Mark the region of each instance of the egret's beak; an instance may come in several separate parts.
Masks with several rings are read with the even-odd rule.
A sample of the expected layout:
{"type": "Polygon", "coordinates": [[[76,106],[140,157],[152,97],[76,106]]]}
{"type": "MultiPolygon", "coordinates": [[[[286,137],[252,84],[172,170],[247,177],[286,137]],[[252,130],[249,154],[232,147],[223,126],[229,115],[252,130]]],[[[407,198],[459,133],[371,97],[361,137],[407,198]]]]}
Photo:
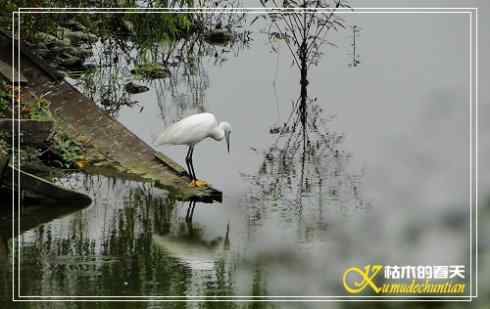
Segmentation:
{"type": "Polygon", "coordinates": [[[225,134],[225,138],[226,140],[228,153],[230,153],[230,132],[228,132],[225,134]]]}

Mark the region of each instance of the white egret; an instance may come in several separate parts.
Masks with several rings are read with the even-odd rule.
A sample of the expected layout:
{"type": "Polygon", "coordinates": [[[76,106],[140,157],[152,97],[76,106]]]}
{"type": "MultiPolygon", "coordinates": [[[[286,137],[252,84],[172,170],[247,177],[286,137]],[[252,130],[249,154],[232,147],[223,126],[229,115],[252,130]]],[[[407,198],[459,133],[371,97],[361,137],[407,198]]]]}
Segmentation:
{"type": "Polygon", "coordinates": [[[156,145],[163,145],[167,144],[174,145],[187,145],[188,149],[185,161],[188,171],[188,173],[192,179],[191,185],[194,187],[206,187],[207,183],[201,180],[197,180],[192,160],[195,145],[208,137],[217,141],[226,140],[228,153],[230,150],[230,135],[232,130],[231,125],[227,122],[222,122],[218,123],[214,115],[210,113],[199,113],[187,117],[177,122],[164,130],[156,141],[156,145]]]}

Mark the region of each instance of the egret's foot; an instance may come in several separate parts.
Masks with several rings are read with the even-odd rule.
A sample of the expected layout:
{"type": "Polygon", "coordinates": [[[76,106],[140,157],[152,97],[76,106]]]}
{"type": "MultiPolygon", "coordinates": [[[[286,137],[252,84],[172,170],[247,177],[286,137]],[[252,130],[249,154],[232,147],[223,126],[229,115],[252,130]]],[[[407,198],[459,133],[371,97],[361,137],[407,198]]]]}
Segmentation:
{"type": "Polygon", "coordinates": [[[202,180],[192,180],[191,184],[190,185],[195,188],[201,188],[208,187],[208,183],[202,180]]]}

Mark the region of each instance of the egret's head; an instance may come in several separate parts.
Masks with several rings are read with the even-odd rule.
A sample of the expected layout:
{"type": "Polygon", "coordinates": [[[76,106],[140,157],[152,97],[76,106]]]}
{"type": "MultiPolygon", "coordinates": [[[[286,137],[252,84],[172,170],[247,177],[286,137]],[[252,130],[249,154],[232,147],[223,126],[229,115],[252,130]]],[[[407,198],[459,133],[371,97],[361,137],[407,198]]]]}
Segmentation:
{"type": "Polygon", "coordinates": [[[230,151],[230,135],[232,131],[232,129],[231,125],[227,122],[221,122],[220,125],[221,129],[224,131],[226,143],[227,143],[227,148],[229,154],[230,151]]]}

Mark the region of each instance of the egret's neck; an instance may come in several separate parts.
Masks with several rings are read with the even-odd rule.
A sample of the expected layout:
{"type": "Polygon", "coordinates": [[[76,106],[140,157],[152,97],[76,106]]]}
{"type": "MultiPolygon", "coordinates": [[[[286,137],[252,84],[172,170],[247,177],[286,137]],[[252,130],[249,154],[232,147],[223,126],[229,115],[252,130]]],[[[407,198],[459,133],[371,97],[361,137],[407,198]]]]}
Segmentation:
{"type": "Polygon", "coordinates": [[[212,133],[211,136],[214,139],[218,141],[221,141],[225,136],[225,132],[222,125],[224,124],[222,123],[221,123],[216,127],[214,128],[212,133]]]}

